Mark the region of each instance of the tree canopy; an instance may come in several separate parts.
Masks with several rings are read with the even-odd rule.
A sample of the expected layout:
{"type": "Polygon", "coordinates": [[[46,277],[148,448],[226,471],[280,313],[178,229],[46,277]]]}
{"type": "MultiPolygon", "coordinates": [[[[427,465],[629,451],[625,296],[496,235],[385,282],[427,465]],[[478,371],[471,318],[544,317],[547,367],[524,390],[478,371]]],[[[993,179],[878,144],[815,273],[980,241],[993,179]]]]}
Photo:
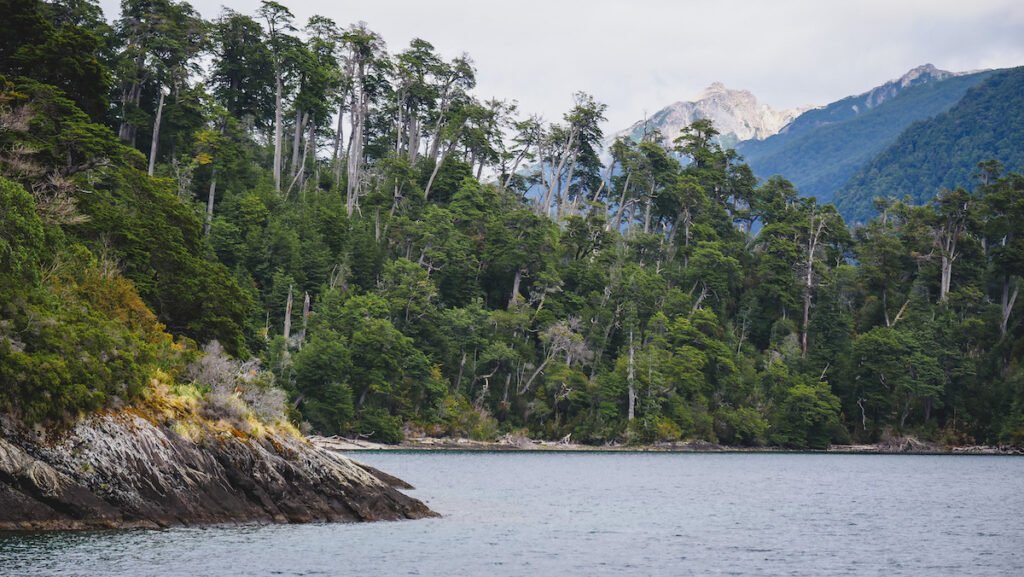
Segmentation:
{"type": "Polygon", "coordinates": [[[739,155],[716,145],[714,124],[702,119],[678,134],[617,141],[610,148],[611,167],[600,163],[605,106],[586,93],[567,95],[567,112],[554,123],[521,113],[516,104],[477,97],[475,64],[467,54],[445,55],[421,38],[393,52],[364,22],[344,27],[318,15],[298,24],[285,6],[267,1],[251,16],[228,10],[206,23],[187,2],[126,0],[116,26],[106,26],[94,2],[21,2],[0,42],[0,376],[0,406],[29,420],[56,420],[139,398],[155,375],[186,380],[183,364],[214,340],[236,357],[257,360],[288,395],[293,419],[314,431],[397,441],[407,433],[492,438],[508,433],[592,443],[702,440],[737,445],[809,448],[908,434],[950,443],[1024,440],[1024,377],[1018,364],[1024,330],[1017,297],[1023,272],[1024,178],[986,161],[927,205],[879,199],[879,217],[851,230],[833,206],[804,197],[782,176],[759,182],[739,155]]]}

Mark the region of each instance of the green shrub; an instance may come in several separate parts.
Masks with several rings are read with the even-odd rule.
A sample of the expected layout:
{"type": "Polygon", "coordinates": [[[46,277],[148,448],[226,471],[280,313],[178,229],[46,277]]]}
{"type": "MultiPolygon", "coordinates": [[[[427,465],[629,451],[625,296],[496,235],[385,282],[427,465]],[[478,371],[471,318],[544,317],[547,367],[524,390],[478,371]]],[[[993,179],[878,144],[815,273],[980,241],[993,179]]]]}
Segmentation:
{"type": "Polygon", "coordinates": [[[718,410],[715,415],[715,428],[719,441],[728,445],[758,446],[764,444],[768,428],[768,423],[758,411],[751,407],[730,408],[724,407],[718,410]]]}
{"type": "Polygon", "coordinates": [[[404,435],[402,429],[402,422],[399,417],[390,415],[384,409],[368,409],[362,412],[359,423],[359,433],[375,441],[392,444],[397,444],[404,440],[404,435]]]}

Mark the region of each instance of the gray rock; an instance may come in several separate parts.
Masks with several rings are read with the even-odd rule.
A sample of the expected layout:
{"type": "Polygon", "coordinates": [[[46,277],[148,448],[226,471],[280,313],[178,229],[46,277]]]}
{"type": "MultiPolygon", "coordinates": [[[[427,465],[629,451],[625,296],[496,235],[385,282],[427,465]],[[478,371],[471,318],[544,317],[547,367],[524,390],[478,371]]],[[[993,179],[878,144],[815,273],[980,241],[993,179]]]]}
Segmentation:
{"type": "Polygon", "coordinates": [[[133,413],[128,412],[90,417],[52,441],[41,440],[6,423],[0,426],[0,530],[38,530],[139,527],[252,522],[368,521],[423,518],[436,515],[421,502],[396,491],[397,478],[384,482],[347,458],[315,446],[300,438],[276,434],[260,437],[212,431],[197,443],[133,413]]]}

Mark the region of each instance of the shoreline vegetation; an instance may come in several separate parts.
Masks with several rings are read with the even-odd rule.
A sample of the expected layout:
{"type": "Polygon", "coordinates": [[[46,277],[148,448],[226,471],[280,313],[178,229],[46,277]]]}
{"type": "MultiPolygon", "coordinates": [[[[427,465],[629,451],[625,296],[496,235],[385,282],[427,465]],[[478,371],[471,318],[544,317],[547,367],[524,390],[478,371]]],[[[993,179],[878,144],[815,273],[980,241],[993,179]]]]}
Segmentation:
{"type": "Polygon", "coordinates": [[[948,446],[922,441],[912,437],[905,437],[872,444],[831,445],[825,449],[794,449],[770,446],[756,447],[723,445],[702,441],[683,441],[649,444],[619,444],[591,445],[576,443],[567,440],[551,441],[506,435],[495,441],[482,441],[464,438],[410,437],[397,444],[379,443],[364,439],[355,439],[337,436],[330,437],[314,436],[307,437],[313,445],[337,453],[369,451],[447,451],[510,452],[654,452],[677,453],[766,453],[902,454],[943,455],[981,455],[1024,456],[1024,447],[1004,445],[976,445],[948,446]]]}
{"type": "MultiPolygon", "coordinates": [[[[834,206],[803,195],[781,175],[761,182],[706,118],[680,131],[607,144],[603,130],[607,106],[585,92],[573,94],[563,117],[551,121],[475,92],[477,70],[469,55],[445,55],[423,38],[391,47],[363,22],[345,26],[318,15],[299,22],[286,6],[266,0],[250,15],[227,9],[208,22],[188,2],[125,0],[111,23],[94,0],[14,2],[0,30],[0,529],[190,524],[258,520],[289,522],[429,516],[427,507],[388,488],[348,461],[306,443],[304,433],[363,438],[401,448],[471,448],[473,441],[404,441],[404,437],[504,439],[481,449],[604,450],[729,450],[734,446],[870,452],[879,440],[892,452],[933,452],[948,446],[1024,446],[1024,298],[1024,173],[991,159],[953,190],[924,190],[928,205],[878,198],[876,219],[848,224],[834,206]]],[[[1024,93],[1024,68],[993,74],[1009,95],[1024,93]]]]}

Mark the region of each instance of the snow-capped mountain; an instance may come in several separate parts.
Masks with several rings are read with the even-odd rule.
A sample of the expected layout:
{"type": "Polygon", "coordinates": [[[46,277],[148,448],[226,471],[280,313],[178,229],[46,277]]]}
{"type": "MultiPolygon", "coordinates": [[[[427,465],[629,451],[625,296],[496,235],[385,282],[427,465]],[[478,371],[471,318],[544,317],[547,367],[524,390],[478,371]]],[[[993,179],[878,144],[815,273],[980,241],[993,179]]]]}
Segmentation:
{"type": "Polygon", "coordinates": [[[762,140],[775,134],[809,107],[789,110],[776,110],[765,104],[761,104],[752,93],[746,90],[735,90],[725,87],[721,82],[712,83],[695,101],[677,102],[658,111],[649,118],[635,123],[627,129],[612,134],[608,139],[608,144],[621,136],[628,136],[638,141],[655,129],[668,141],[677,137],[682,129],[698,119],[710,119],[720,133],[719,144],[730,148],[738,142],[748,140],[762,140]]]}

